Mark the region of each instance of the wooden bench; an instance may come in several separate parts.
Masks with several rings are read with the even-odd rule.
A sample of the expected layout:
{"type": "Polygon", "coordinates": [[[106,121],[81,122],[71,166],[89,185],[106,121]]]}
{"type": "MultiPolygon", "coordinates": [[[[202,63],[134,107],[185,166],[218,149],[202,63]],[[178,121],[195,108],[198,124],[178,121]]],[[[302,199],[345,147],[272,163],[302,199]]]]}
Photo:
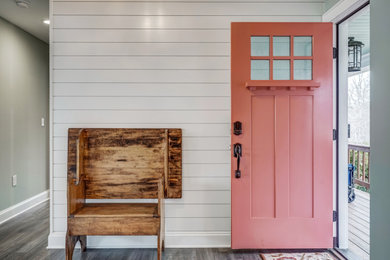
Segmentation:
{"type": "Polygon", "coordinates": [[[66,259],[72,259],[74,248],[79,240],[82,251],[86,251],[87,235],[157,235],[158,260],[161,256],[164,246],[164,198],[181,198],[182,189],[181,168],[181,129],[115,129],[71,128],[68,133],[68,210],[66,244],[66,259]],[[157,199],[157,203],[117,203],[96,203],[102,199],[125,199],[157,199]]]}

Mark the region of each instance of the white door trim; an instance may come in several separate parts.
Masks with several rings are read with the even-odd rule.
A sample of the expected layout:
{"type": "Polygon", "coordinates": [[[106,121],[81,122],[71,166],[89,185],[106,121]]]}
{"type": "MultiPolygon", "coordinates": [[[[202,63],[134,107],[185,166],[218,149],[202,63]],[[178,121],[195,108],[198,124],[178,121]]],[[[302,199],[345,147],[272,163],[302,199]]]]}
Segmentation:
{"type": "Polygon", "coordinates": [[[348,93],[348,22],[339,25],[338,46],[338,70],[339,75],[338,90],[338,206],[339,248],[344,249],[348,248],[348,177],[347,173],[348,165],[348,93]]]}

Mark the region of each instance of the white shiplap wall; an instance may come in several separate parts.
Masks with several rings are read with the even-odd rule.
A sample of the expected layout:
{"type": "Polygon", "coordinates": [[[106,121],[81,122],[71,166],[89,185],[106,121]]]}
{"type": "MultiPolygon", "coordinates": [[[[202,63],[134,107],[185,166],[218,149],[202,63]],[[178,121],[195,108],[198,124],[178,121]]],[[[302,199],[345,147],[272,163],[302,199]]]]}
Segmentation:
{"type": "MultiPolygon", "coordinates": [[[[179,200],[168,200],[166,206],[166,247],[230,247],[230,129],[230,23],[236,21],[321,21],[323,6],[322,0],[248,1],[221,0],[205,1],[102,1],[52,1],[52,37],[51,41],[52,79],[52,191],[51,232],[49,238],[49,248],[63,247],[66,228],[66,177],[67,131],[68,127],[177,127],[183,129],[183,198],[179,200]]],[[[155,247],[155,237],[101,238],[97,237],[89,239],[89,245],[93,247],[155,247]]]]}

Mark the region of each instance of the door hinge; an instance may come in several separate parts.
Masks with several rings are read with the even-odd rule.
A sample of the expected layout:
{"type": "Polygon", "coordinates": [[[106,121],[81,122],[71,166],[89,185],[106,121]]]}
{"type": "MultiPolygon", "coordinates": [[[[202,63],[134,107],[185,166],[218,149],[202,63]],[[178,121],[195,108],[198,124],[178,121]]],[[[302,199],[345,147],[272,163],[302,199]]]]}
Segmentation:
{"type": "Polygon", "coordinates": [[[334,248],[338,247],[338,241],[337,237],[333,237],[333,246],[334,248]]]}
{"type": "Polygon", "coordinates": [[[337,140],[338,136],[337,134],[337,130],[335,129],[333,129],[333,140],[337,140]]]}
{"type": "Polygon", "coordinates": [[[336,59],[338,54],[338,51],[336,47],[333,47],[333,59],[336,59]]]}
{"type": "Polygon", "coordinates": [[[336,222],[338,219],[338,215],[337,211],[333,211],[333,222],[336,222]]]}
{"type": "Polygon", "coordinates": [[[349,123],[348,125],[348,138],[352,137],[351,136],[351,128],[349,123]]]}

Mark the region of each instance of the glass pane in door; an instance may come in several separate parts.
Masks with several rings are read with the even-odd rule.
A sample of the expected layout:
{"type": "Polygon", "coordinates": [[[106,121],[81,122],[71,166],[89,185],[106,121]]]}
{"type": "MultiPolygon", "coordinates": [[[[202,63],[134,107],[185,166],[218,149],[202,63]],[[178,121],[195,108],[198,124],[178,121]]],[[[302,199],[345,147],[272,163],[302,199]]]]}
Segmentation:
{"type": "Polygon", "coordinates": [[[251,80],[269,80],[269,60],[251,60],[251,80]]]}
{"type": "Polygon", "coordinates": [[[310,36],[295,36],[294,39],[294,56],[312,56],[312,37],[310,36]]]}
{"type": "Polygon", "coordinates": [[[294,80],[312,80],[312,60],[294,60],[294,80]]]}
{"type": "Polygon", "coordinates": [[[269,56],[269,42],[270,40],[268,36],[252,36],[251,39],[251,56],[269,56]]]}
{"type": "Polygon", "coordinates": [[[273,79],[276,80],[290,80],[290,60],[274,60],[273,63],[273,79]]]}
{"type": "Polygon", "coordinates": [[[273,37],[273,56],[290,56],[290,37],[286,36],[277,36],[273,37]]]}

